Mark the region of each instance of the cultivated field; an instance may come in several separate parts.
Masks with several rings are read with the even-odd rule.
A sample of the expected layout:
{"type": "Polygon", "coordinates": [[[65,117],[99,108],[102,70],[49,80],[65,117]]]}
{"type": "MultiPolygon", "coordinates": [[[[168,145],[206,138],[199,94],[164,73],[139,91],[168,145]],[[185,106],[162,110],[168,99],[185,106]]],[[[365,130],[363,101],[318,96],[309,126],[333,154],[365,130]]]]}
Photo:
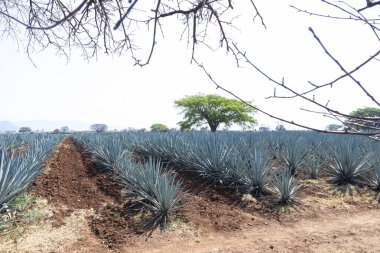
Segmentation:
{"type": "Polygon", "coordinates": [[[0,135],[0,145],[2,149],[0,168],[0,252],[377,252],[380,247],[380,212],[379,208],[380,174],[380,144],[369,139],[359,137],[323,135],[307,132],[283,132],[255,133],[225,132],[210,133],[202,132],[169,132],[165,133],[119,133],[56,135],[0,135]]]}

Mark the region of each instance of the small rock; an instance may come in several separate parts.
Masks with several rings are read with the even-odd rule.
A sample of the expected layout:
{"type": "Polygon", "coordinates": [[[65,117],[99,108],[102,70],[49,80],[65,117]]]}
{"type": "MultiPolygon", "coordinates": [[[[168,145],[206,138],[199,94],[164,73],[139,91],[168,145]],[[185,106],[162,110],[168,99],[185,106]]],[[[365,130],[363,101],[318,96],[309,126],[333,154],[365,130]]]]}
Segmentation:
{"type": "Polygon", "coordinates": [[[274,246],[272,245],[271,244],[269,248],[271,249],[274,249],[274,246]]]}

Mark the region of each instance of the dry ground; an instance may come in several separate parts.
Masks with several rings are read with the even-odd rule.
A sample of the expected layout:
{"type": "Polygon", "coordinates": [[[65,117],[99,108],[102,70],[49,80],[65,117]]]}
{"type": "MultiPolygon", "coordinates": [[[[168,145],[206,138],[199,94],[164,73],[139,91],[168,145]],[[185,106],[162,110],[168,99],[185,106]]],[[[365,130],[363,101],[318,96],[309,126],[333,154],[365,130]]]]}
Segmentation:
{"type": "Polygon", "coordinates": [[[305,181],[300,196],[301,204],[296,210],[290,209],[285,212],[280,212],[262,200],[244,208],[237,202],[238,196],[236,192],[205,186],[188,176],[182,175],[185,181],[185,188],[189,191],[185,196],[181,209],[170,224],[163,231],[157,230],[148,238],[148,232],[144,227],[144,215],[131,208],[131,202],[124,197],[125,191],[109,173],[97,172],[93,163],[86,158],[72,140],[66,139],[59,147],[47,164],[45,173],[38,178],[29,191],[37,197],[30,208],[39,213],[39,218],[29,224],[20,222],[0,232],[0,252],[185,252],[378,252],[380,248],[380,212],[378,202],[364,189],[350,196],[334,192],[326,183],[319,181],[305,181]]]}

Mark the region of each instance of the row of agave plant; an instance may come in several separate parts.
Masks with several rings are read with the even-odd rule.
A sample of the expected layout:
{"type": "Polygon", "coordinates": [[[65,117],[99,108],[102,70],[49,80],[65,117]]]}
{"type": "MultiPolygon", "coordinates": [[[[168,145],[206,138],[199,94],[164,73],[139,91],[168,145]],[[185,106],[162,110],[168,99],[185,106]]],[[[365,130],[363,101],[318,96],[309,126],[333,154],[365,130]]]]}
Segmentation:
{"type": "Polygon", "coordinates": [[[75,136],[77,143],[81,146],[85,153],[92,158],[95,163],[99,165],[97,169],[104,171],[112,171],[118,181],[124,185],[128,191],[127,196],[131,197],[137,203],[141,204],[142,208],[150,212],[151,216],[148,224],[153,227],[166,224],[171,214],[176,211],[182,198],[182,190],[181,192],[182,181],[176,179],[168,168],[163,165],[160,158],[149,156],[145,160],[137,159],[129,148],[132,135],[118,134],[112,134],[96,135],[88,134],[75,136]]]}
{"type": "Polygon", "coordinates": [[[286,204],[293,203],[297,192],[301,186],[298,179],[303,177],[314,178],[324,177],[333,184],[341,185],[350,184],[367,184],[375,190],[380,192],[380,144],[361,137],[325,135],[309,132],[263,133],[221,132],[213,133],[201,132],[171,132],[167,133],[118,133],[98,135],[90,134],[76,136],[96,160],[106,168],[114,170],[119,177],[137,198],[153,211],[158,218],[166,218],[175,209],[179,202],[181,185],[180,181],[174,179],[170,171],[157,161],[164,161],[168,166],[193,174],[206,181],[228,187],[239,188],[241,192],[254,195],[273,194],[279,203],[286,204]],[[142,162],[136,162],[135,154],[146,159],[142,162]],[[162,196],[163,191],[169,192],[170,188],[171,195],[162,196]]]}
{"type": "MultiPolygon", "coordinates": [[[[10,204],[13,199],[21,192],[26,189],[41,172],[44,164],[47,160],[59,141],[62,139],[62,136],[56,135],[41,135],[37,134],[33,135],[28,135],[15,134],[11,135],[0,135],[0,213],[7,212],[9,217],[12,218],[12,207],[10,204]]],[[[0,219],[0,224],[4,222],[0,219]]]]}
{"type": "Polygon", "coordinates": [[[140,154],[159,157],[163,160],[167,161],[178,169],[194,173],[208,181],[221,184],[225,186],[241,188],[242,192],[254,194],[274,193],[280,203],[291,203],[300,186],[297,179],[304,177],[313,178],[325,177],[329,183],[340,185],[369,185],[373,190],[380,191],[380,144],[369,139],[355,136],[346,136],[326,135],[310,132],[262,133],[221,132],[217,133],[196,133],[173,133],[165,134],[161,133],[140,135],[136,136],[131,146],[131,150],[140,154]]]}
{"type": "Polygon", "coordinates": [[[293,165],[293,158],[286,156],[289,150],[276,146],[275,137],[267,135],[249,134],[228,132],[210,133],[195,132],[197,133],[174,133],[164,134],[160,133],[156,134],[140,135],[136,137],[130,149],[141,155],[158,157],[166,161],[178,170],[193,174],[213,184],[219,184],[228,187],[238,188],[245,194],[261,195],[263,194],[274,193],[279,203],[284,204],[293,203],[295,194],[300,187],[291,170],[273,167],[270,163],[276,156],[277,150],[288,159],[290,169],[293,165]]]}

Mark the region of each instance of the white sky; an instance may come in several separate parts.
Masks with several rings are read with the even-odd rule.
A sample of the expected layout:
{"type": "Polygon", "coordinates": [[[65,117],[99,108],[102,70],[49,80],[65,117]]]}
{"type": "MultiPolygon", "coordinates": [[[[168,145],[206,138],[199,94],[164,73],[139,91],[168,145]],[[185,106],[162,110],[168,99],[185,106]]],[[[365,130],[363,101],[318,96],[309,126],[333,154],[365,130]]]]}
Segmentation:
{"type": "MultiPolygon", "coordinates": [[[[165,39],[159,38],[151,64],[142,68],[134,66],[128,54],[120,57],[102,55],[88,63],[80,55],[73,52],[71,60],[68,64],[51,50],[44,51],[33,56],[37,69],[13,40],[2,39],[0,50],[0,120],[17,121],[39,120],[43,119],[52,121],[75,120],[91,123],[104,123],[113,128],[147,128],[154,123],[162,123],[172,127],[177,127],[176,123],[182,119],[179,109],[174,108],[174,101],[187,95],[214,93],[229,97],[226,93],[218,90],[196,64],[190,64],[190,50],[186,49],[186,41],[179,42],[179,33],[171,34],[175,29],[168,22],[165,26],[165,39]]],[[[258,22],[252,23],[251,14],[244,10],[238,24],[241,32],[235,32],[234,37],[256,64],[279,80],[283,77],[290,87],[300,90],[307,87],[308,80],[321,84],[331,80],[341,74],[335,64],[325,55],[308,30],[310,25],[330,50],[348,69],[362,62],[379,48],[379,43],[367,27],[356,22],[349,23],[316,18],[297,12],[289,7],[289,3],[304,9],[327,11],[326,7],[319,9],[320,1],[292,1],[278,0],[272,1],[258,0],[257,5],[268,28],[264,29],[258,22]]],[[[249,100],[254,100],[255,104],[273,114],[298,122],[321,128],[334,121],[313,114],[301,112],[300,108],[315,109],[301,100],[268,100],[264,98],[273,94],[273,85],[248,66],[238,69],[234,66],[234,59],[226,54],[223,50],[211,51],[199,48],[197,52],[198,57],[205,65],[219,83],[243,98],[249,100]]],[[[331,99],[330,105],[347,113],[361,106],[375,106],[351,81],[338,82],[335,88],[316,93],[316,98],[326,102],[331,99]]],[[[367,66],[359,76],[361,81],[375,96],[380,94],[379,81],[379,61],[367,66]]],[[[256,115],[260,125],[267,125],[274,128],[277,122],[262,115],[256,115]]],[[[286,94],[277,88],[277,95],[286,94]]]]}

